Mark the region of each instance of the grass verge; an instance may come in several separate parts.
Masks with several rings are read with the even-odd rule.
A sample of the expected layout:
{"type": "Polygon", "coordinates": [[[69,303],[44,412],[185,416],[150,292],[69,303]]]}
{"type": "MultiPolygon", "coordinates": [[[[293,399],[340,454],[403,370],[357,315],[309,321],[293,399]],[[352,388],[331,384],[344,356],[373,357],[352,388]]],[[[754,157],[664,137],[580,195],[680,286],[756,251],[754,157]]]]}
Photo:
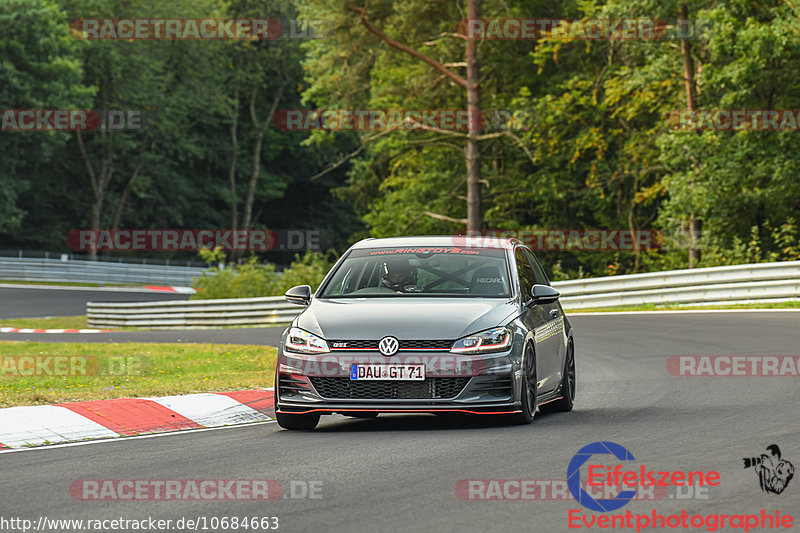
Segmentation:
{"type": "Polygon", "coordinates": [[[18,328],[51,329],[84,329],[88,328],[86,315],[80,316],[46,317],[42,318],[26,318],[0,319],[0,326],[18,328]]]}
{"type": "Polygon", "coordinates": [[[169,343],[56,343],[0,341],[0,407],[59,403],[75,401],[227,391],[273,386],[277,349],[269,346],[169,343]]]}

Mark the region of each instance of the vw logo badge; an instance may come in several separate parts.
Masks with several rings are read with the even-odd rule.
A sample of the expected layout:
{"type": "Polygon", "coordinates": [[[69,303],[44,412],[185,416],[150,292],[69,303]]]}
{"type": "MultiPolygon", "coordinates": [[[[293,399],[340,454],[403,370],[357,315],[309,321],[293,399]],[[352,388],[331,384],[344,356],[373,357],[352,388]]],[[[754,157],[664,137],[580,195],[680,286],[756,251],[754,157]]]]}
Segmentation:
{"type": "Polygon", "coordinates": [[[399,347],[399,343],[397,338],[389,336],[386,336],[379,341],[379,350],[382,355],[387,356],[391,356],[398,352],[399,347]]]}

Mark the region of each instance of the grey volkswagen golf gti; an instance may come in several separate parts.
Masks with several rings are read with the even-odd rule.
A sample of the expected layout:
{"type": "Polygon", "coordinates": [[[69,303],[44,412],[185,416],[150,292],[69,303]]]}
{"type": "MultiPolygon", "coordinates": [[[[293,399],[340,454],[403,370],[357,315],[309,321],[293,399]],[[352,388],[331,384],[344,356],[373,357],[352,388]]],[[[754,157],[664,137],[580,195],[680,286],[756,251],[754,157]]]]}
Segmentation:
{"type": "Polygon", "coordinates": [[[533,253],[518,240],[477,237],[425,237],[366,239],[352,246],[330,270],[313,296],[307,284],[286,291],[288,301],[307,307],[282,334],[277,361],[275,388],[277,422],[285,429],[314,429],[321,415],[337,413],[356,417],[373,417],[380,413],[454,413],[503,416],[511,423],[530,424],[536,411],[571,411],[575,397],[575,364],[573,332],[547,276],[533,253]]]}

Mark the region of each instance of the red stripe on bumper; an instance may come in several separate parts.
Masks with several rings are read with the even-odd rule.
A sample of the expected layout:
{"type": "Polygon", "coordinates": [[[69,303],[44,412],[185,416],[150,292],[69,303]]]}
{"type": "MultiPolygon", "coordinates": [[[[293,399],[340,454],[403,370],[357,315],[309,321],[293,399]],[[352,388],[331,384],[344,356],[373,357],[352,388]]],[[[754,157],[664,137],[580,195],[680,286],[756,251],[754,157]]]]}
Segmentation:
{"type": "Polygon", "coordinates": [[[318,412],[321,413],[347,412],[366,412],[389,413],[421,413],[432,414],[444,412],[453,412],[469,414],[490,415],[512,414],[521,412],[521,410],[503,411],[475,411],[460,409],[437,409],[433,410],[417,409],[348,409],[313,409],[305,411],[283,411],[283,413],[290,414],[306,414],[318,412]]]}
{"type": "Polygon", "coordinates": [[[199,424],[155,402],[145,399],[132,398],[128,399],[118,399],[67,403],[58,405],[68,409],[122,435],[132,435],[165,432],[201,428],[199,424]]]}

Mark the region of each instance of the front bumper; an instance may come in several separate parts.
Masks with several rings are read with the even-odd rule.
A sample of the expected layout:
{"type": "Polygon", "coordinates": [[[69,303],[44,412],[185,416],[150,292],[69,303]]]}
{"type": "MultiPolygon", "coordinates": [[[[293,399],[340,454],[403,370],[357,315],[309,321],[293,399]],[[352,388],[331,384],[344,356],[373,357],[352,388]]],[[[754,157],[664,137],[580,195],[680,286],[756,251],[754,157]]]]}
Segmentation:
{"type": "Polygon", "coordinates": [[[520,412],[519,396],[520,380],[519,361],[513,358],[514,349],[502,353],[481,355],[459,355],[446,352],[427,353],[421,352],[408,352],[388,358],[376,353],[308,355],[280,351],[276,385],[276,411],[283,413],[303,414],[310,413],[442,413],[499,414],[520,412]],[[352,363],[389,364],[424,364],[426,368],[426,381],[349,381],[349,370],[352,363]]]}

